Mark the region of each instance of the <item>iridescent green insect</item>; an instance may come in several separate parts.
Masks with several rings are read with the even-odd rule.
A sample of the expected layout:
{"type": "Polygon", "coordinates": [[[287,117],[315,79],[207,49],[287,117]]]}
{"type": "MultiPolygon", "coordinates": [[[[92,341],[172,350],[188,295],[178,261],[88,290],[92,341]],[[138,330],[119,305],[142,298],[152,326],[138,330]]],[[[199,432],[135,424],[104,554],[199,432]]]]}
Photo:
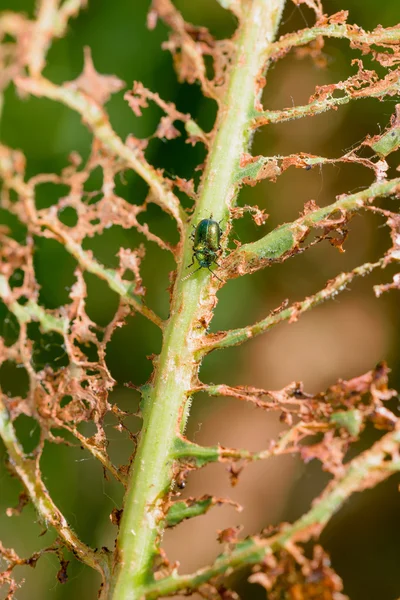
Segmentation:
{"type": "Polygon", "coordinates": [[[196,259],[199,264],[199,268],[183,279],[186,279],[201,269],[204,268],[208,269],[212,275],[222,282],[222,281],[211,269],[210,267],[213,263],[219,266],[216,259],[220,250],[221,229],[218,222],[213,220],[211,217],[208,219],[202,219],[196,227],[194,234],[192,234],[193,244],[193,259],[188,268],[192,266],[196,259]]]}

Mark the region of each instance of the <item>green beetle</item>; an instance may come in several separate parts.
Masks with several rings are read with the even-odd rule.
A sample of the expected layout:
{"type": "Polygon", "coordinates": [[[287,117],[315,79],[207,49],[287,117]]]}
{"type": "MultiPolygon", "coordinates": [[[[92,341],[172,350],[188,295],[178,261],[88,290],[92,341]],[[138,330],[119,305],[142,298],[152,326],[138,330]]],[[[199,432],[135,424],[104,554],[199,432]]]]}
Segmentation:
{"type": "Polygon", "coordinates": [[[208,219],[202,219],[196,227],[194,234],[192,234],[193,244],[193,258],[192,262],[187,268],[191,267],[196,259],[200,266],[192,273],[183,279],[186,279],[201,269],[204,268],[208,269],[212,275],[222,282],[222,280],[209,268],[213,263],[218,265],[216,259],[220,250],[221,229],[218,222],[213,220],[211,217],[208,219]]]}

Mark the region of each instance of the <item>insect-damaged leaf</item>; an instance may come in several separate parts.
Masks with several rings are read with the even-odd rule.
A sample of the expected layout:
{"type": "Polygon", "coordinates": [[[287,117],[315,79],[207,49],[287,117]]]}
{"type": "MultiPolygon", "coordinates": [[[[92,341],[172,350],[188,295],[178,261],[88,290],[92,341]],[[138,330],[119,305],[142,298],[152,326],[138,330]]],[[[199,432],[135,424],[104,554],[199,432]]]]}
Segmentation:
{"type": "Polygon", "coordinates": [[[338,427],[342,427],[348,431],[351,436],[356,436],[360,433],[362,425],[362,415],[360,411],[356,409],[346,411],[340,411],[336,412],[331,415],[331,421],[337,425],[338,427]]]}
{"type": "Polygon", "coordinates": [[[173,527],[184,520],[204,514],[212,507],[227,504],[233,505],[238,511],[242,511],[242,507],[229,499],[219,498],[212,496],[206,495],[200,498],[191,498],[173,503],[168,510],[166,517],[166,526],[173,527]]]}
{"type": "Polygon", "coordinates": [[[117,77],[113,75],[101,75],[95,69],[91,55],[91,50],[89,47],[85,47],[84,52],[84,68],[82,74],[76,79],[70,82],[66,85],[75,89],[78,89],[89,96],[101,105],[105,104],[113,93],[120,91],[125,85],[125,83],[117,77]]]}

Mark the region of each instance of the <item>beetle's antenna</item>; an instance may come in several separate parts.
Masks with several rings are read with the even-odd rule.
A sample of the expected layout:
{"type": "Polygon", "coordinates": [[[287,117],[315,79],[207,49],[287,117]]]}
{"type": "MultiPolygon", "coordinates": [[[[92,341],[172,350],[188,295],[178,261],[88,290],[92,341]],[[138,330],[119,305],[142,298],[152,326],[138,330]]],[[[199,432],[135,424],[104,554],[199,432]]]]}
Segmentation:
{"type": "MultiPolygon", "coordinates": [[[[201,266],[188,275],[181,279],[182,282],[186,280],[192,276],[194,274],[203,268],[202,266],[201,266]]],[[[226,283],[225,281],[220,278],[208,267],[207,267],[210,273],[217,279],[222,283],[226,283]]]]}
{"type": "MultiPolygon", "coordinates": [[[[201,269],[204,268],[200,266],[200,267],[188,275],[181,279],[181,281],[184,281],[191,277],[191,276],[197,272],[201,269]]],[[[191,266],[190,264],[189,267],[191,266]]]]}

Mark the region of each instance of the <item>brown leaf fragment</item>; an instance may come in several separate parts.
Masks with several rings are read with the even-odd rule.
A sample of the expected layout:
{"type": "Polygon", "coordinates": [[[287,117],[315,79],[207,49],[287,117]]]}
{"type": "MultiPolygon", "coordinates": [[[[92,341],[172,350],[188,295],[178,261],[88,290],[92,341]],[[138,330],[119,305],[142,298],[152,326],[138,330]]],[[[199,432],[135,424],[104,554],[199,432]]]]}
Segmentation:
{"type": "Polygon", "coordinates": [[[267,575],[267,573],[261,571],[257,571],[259,572],[254,573],[250,576],[248,578],[249,583],[253,583],[262,586],[265,590],[269,591],[272,589],[273,585],[273,579],[267,575]]]}
{"type": "Polygon", "coordinates": [[[373,423],[376,429],[390,431],[394,430],[398,422],[398,417],[395,416],[393,412],[382,406],[379,406],[371,413],[370,418],[371,422],[373,423]]]}
{"type": "Polygon", "coordinates": [[[284,299],[281,304],[270,312],[270,314],[271,316],[276,315],[283,311],[283,310],[289,306],[289,301],[288,299],[284,299]]]}
{"type": "Polygon", "coordinates": [[[342,406],[352,407],[359,406],[362,396],[370,393],[374,404],[379,407],[382,401],[386,401],[393,397],[396,393],[392,390],[388,389],[388,378],[389,370],[385,362],[381,362],[371,371],[346,381],[340,380],[329,388],[323,395],[318,395],[319,398],[325,397],[327,402],[336,409],[342,406]]]}
{"type": "Polygon", "coordinates": [[[168,116],[162,117],[155,133],[155,137],[162,139],[173,140],[181,135],[178,129],[173,126],[173,120],[168,116]]]}
{"type": "MultiPolygon", "coordinates": [[[[196,125],[193,121],[190,120],[190,115],[182,113],[177,110],[174,103],[165,101],[156,93],[151,91],[143,86],[141,82],[135,81],[132,90],[125,93],[124,98],[128,103],[134,114],[138,117],[142,115],[142,109],[148,107],[150,100],[159,106],[166,114],[160,120],[155,132],[152,137],[169,140],[175,139],[181,135],[180,131],[173,125],[176,120],[185,123],[187,127],[190,121],[191,129],[196,129],[196,125]]],[[[195,140],[189,137],[188,141],[193,141],[195,140]]],[[[200,128],[197,129],[200,133],[200,128]]]]}
{"type": "Polygon", "coordinates": [[[261,209],[256,205],[251,206],[247,205],[242,206],[235,206],[230,209],[230,214],[232,219],[239,219],[243,217],[246,212],[250,213],[252,218],[254,222],[257,226],[261,226],[265,224],[269,216],[264,209],[261,209]]]}
{"type": "Polygon", "coordinates": [[[346,240],[348,236],[348,230],[344,228],[343,229],[339,228],[338,227],[335,231],[336,235],[332,237],[333,236],[331,236],[327,238],[330,244],[334,247],[338,249],[341,253],[345,252],[344,247],[343,249],[343,244],[346,240]]]}
{"type": "Polygon", "coordinates": [[[347,21],[348,16],[350,12],[346,10],[342,10],[329,16],[327,15],[323,15],[319,21],[317,23],[318,26],[323,26],[327,25],[332,24],[344,25],[347,21]]]}
{"type": "MultiPolygon", "coordinates": [[[[388,33],[397,27],[392,27],[384,28],[379,24],[373,31],[368,34],[372,41],[372,43],[366,43],[366,41],[357,39],[352,39],[349,47],[361,50],[363,55],[369,54],[383,66],[386,67],[391,67],[400,63],[400,44],[396,41],[389,40],[385,41],[380,41],[379,39],[383,33],[388,33]],[[379,46],[379,50],[375,50],[375,46],[379,46]],[[374,43],[374,38],[379,40],[374,43]]],[[[366,37],[366,33],[362,28],[355,25],[347,25],[349,32],[360,33],[362,37],[366,37]]]]}
{"type": "Polygon", "coordinates": [[[127,270],[134,274],[135,278],[134,285],[132,285],[132,293],[136,295],[144,296],[146,291],[144,287],[140,271],[140,266],[145,254],[145,247],[142,243],[136,250],[121,247],[118,254],[120,265],[120,272],[123,277],[127,270]]]}
{"type": "Polygon", "coordinates": [[[257,205],[252,206],[252,218],[256,225],[260,226],[265,224],[269,216],[265,211],[264,209],[259,209],[257,205]]]}
{"type": "MultiPolygon", "coordinates": [[[[392,246],[386,253],[384,259],[384,265],[386,266],[393,262],[400,262],[400,214],[385,210],[375,206],[369,206],[368,210],[384,215],[387,219],[386,223],[390,229],[390,235],[392,242],[392,246]]],[[[399,274],[394,276],[392,284],[388,284],[387,289],[385,285],[379,286],[374,286],[374,290],[377,296],[388,289],[395,289],[400,285],[398,280],[399,274]]]]}
{"type": "Polygon", "coordinates": [[[147,27],[150,31],[154,30],[157,25],[158,19],[158,14],[156,9],[150,8],[148,12],[146,21],[147,27]]]}
{"type": "MultiPolygon", "coordinates": [[[[169,27],[171,31],[168,42],[164,42],[162,47],[169,50],[173,56],[174,64],[176,70],[180,81],[186,81],[191,84],[199,80],[205,92],[209,95],[213,96],[212,85],[206,76],[206,71],[203,59],[203,55],[208,54],[212,54],[215,43],[214,39],[205,27],[197,27],[185,21],[180,13],[170,0],[153,0],[151,11],[164,21],[169,27]]],[[[156,19],[152,14],[152,23],[156,19]]]]}
{"type": "Polygon", "coordinates": [[[234,591],[225,587],[224,585],[213,585],[209,583],[200,586],[197,591],[199,595],[206,600],[239,600],[238,594],[234,591]]]}
{"type": "Polygon", "coordinates": [[[232,463],[227,469],[229,474],[230,480],[232,487],[236,486],[238,484],[239,480],[240,473],[241,473],[244,467],[244,465],[239,465],[236,463],[232,463]]]}
{"type": "Polygon", "coordinates": [[[187,195],[189,197],[193,199],[196,199],[197,197],[195,189],[195,183],[193,179],[189,179],[189,180],[176,176],[173,180],[174,185],[181,191],[187,195]]]}
{"type": "Polygon", "coordinates": [[[370,389],[370,391],[374,401],[377,403],[389,400],[397,395],[394,389],[388,389],[388,375],[390,371],[385,361],[381,361],[375,368],[371,373],[372,377],[372,383],[370,389]]]}
{"type": "Polygon", "coordinates": [[[40,557],[47,553],[53,553],[57,555],[60,563],[60,569],[57,574],[57,578],[60,583],[65,583],[67,580],[67,572],[66,572],[69,561],[64,559],[59,540],[57,538],[52,545],[44,548],[39,551],[34,553],[29,558],[20,558],[13,549],[5,548],[0,541],[0,557],[8,563],[7,569],[0,573],[0,586],[7,584],[10,587],[8,593],[4,600],[11,600],[14,596],[15,591],[20,587],[11,576],[13,569],[17,566],[28,566],[35,568],[40,557]]]}
{"type": "Polygon", "coordinates": [[[110,520],[112,524],[117,526],[118,527],[119,527],[123,512],[123,510],[121,509],[114,508],[111,513],[110,516],[110,520]]]}
{"type": "Polygon", "coordinates": [[[128,103],[129,106],[132,110],[134,114],[138,117],[142,116],[142,108],[147,108],[149,105],[146,96],[141,93],[136,92],[137,86],[142,84],[138,84],[138,82],[134,82],[134,87],[133,91],[129,91],[124,94],[124,98],[128,103]]]}
{"type": "Polygon", "coordinates": [[[58,572],[57,573],[57,578],[58,582],[62,584],[67,583],[68,580],[67,569],[70,561],[63,558],[60,558],[60,568],[58,572]]]}
{"type": "Polygon", "coordinates": [[[316,202],[314,201],[316,200],[311,199],[305,203],[303,212],[299,214],[301,214],[301,216],[305,216],[320,208],[316,202]]]}
{"type": "Polygon", "coordinates": [[[387,262],[392,261],[400,261],[400,214],[390,213],[387,223],[390,228],[390,233],[392,241],[392,247],[389,251],[387,255],[388,259],[387,262]]]}
{"type": "Polygon", "coordinates": [[[230,527],[226,529],[217,531],[217,539],[219,543],[230,544],[234,544],[238,542],[240,533],[243,528],[241,525],[236,527],[230,527]]]}
{"type": "Polygon", "coordinates": [[[300,154],[295,154],[287,156],[283,158],[281,166],[282,172],[288,169],[289,167],[294,166],[297,168],[305,168],[309,164],[303,159],[308,158],[313,158],[313,155],[308,154],[304,153],[298,153],[300,154]]]}
{"type": "Polygon", "coordinates": [[[348,447],[348,442],[339,437],[335,437],[335,431],[329,431],[324,436],[322,442],[309,446],[301,446],[299,451],[301,457],[305,463],[307,463],[314,459],[320,460],[323,470],[333,473],[335,475],[340,475],[343,470],[343,459],[348,447]]]}
{"type": "Polygon", "coordinates": [[[343,585],[341,580],[331,567],[329,557],[318,544],[313,550],[313,557],[309,560],[298,547],[298,552],[291,552],[283,551],[279,553],[277,563],[270,567],[266,565],[256,567],[257,571],[250,576],[249,581],[263,586],[268,592],[268,600],[349,600],[341,593],[343,585]]]}
{"type": "Polygon", "coordinates": [[[242,153],[239,163],[240,168],[244,168],[245,167],[249,164],[256,162],[259,160],[260,156],[252,156],[251,154],[247,153],[242,153]]]}
{"type": "Polygon", "coordinates": [[[263,163],[257,172],[255,177],[250,176],[248,177],[243,177],[243,183],[251,186],[255,186],[260,181],[264,179],[268,179],[273,182],[276,182],[277,178],[282,172],[277,159],[271,159],[263,163]]]}
{"type": "Polygon", "coordinates": [[[377,297],[379,297],[384,293],[391,290],[400,290],[400,273],[398,273],[393,276],[393,279],[391,283],[378,285],[374,286],[374,292],[377,297]]]}
{"type": "Polygon", "coordinates": [[[289,426],[292,426],[293,422],[293,418],[290,412],[286,411],[282,411],[282,412],[279,417],[280,422],[285,424],[289,426]]]}
{"type": "Polygon", "coordinates": [[[82,91],[96,101],[98,104],[103,105],[107,102],[112,94],[118,92],[125,86],[125,82],[113,75],[102,75],[97,72],[93,64],[90,47],[84,47],[84,68],[82,74],[76,79],[65,84],[68,87],[82,91]]]}
{"type": "Polygon", "coordinates": [[[217,590],[218,594],[218,598],[222,600],[240,600],[238,593],[231,589],[226,588],[225,586],[221,585],[222,586],[218,586],[217,590]]]}
{"type": "Polygon", "coordinates": [[[297,6],[301,6],[299,5],[304,4],[309,8],[314,11],[317,18],[317,19],[321,19],[323,16],[323,10],[321,0],[292,0],[292,2],[297,6]]]}
{"type": "Polygon", "coordinates": [[[19,516],[21,513],[23,509],[29,502],[29,497],[26,491],[22,491],[19,495],[18,501],[18,505],[16,507],[12,508],[7,508],[6,510],[6,514],[8,517],[15,516],[19,516]]]}
{"type": "Polygon", "coordinates": [[[142,157],[144,156],[143,152],[147,147],[149,143],[149,140],[144,138],[142,139],[136,138],[136,137],[132,135],[128,135],[126,139],[126,145],[131,149],[139,153],[142,157]]]}
{"type": "Polygon", "coordinates": [[[256,101],[255,110],[261,111],[263,110],[263,106],[261,100],[261,93],[264,88],[266,85],[267,81],[264,75],[259,74],[256,78],[255,81],[255,95],[256,101]]]}
{"type": "Polygon", "coordinates": [[[371,95],[372,90],[376,91],[375,85],[376,83],[383,87],[384,87],[384,80],[380,81],[376,72],[372,70],[365,70],[362,61],[358,59],[354,59],[351,64],[356,64],[358,67],[357,73],[351,76],[347,79],[338,83],[321,86],[317,86],[315,92],[309,99],[309,103],[316,101],[323,101],[329,98],[332,98],[335,91],[340,90],[353,97],[367,96],[371,95]]]}
{"type": "Polygon", "coordinates": [[[0,556],[6,560],[10,563],[20,564],[18,563],[24,560],[20,558],[17,554],[13,548],[7,548],[3,545],[1,541],[0,542],[0,556]]]}

